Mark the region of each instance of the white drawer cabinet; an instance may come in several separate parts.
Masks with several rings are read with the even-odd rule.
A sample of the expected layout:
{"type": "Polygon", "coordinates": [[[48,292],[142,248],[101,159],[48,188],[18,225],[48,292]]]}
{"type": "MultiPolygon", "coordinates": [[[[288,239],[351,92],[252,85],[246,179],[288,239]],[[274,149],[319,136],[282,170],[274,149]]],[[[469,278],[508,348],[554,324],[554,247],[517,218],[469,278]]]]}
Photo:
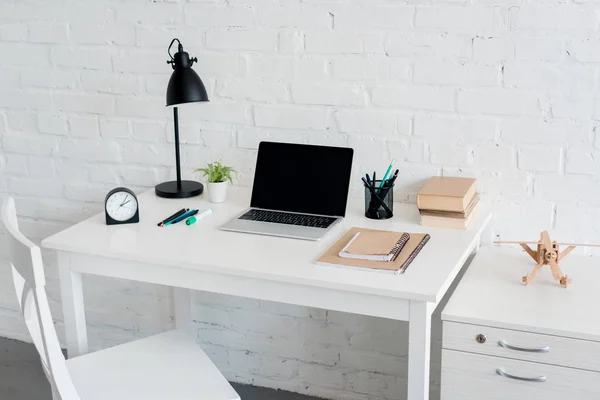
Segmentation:
{"type": "Polygon", "coordinates": [[[562,269],[574,282],[567,290],[552,280],[550,271],[542,269],[531,286],[523,286],[519,278],[532,269],[529,256],[517,249],[490,247],[481,250],[464,276],[443,312],[443,343],[441,400],[482,400],[555,399],[600,400],[600,259],[572,256],[563,261],[562,269]]]}
{"type": "Polygon", "coordinates": [[[600,344],[596,342],[514,330],[503,329],[477,325],[449,322],[444,322],[443,335],[444,348],[460,351],[483,354],[541,363],[564,366],[600,372],[600,344]]]}
{"type": "Polygon", "coordinates": [[[598,400],[600,396],[600,373],[522,361],[504,358],[481,355],[444,349],[442,355],[443,359],[442,370],[442,400],[466,400],[470,399],[493,400],[516,400],[520,399],[543,400],[598,400]]]}

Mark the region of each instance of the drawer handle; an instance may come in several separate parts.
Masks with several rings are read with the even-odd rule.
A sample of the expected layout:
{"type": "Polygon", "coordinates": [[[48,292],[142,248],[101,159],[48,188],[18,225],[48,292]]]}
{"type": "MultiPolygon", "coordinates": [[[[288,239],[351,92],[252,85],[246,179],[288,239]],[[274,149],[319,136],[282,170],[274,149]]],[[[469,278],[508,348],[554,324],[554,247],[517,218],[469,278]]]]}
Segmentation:
{"type": "Polygon", "coordinates": [[[501,340],[497,342],[499,346],[507,349],[526,352],[539,353],[547,353],[551,350],[548,346],[537,348],[528,348],[515,346],[508,344],[505,340],[501,340]]]}
{"type": "Polygon", "coordinates": [[[537,382],[542,383],[547,381],[547,377],[546,376],[534,377],[528,378],[530,377],[522,377],[513,375],[506,372],[505,372],[503,368],[496,368],[496,373],[501,376],[511,379],[528,382],[537,382]]]}

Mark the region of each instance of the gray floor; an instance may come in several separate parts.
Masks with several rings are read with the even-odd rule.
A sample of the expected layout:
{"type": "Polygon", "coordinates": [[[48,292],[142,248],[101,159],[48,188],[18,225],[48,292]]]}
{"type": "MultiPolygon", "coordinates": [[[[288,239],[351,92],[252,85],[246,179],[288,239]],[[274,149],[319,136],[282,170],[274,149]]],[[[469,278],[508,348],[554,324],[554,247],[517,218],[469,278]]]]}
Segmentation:
{"type": "MultiPolygon", "coordinates": [[[[38,355],[33,345],[0,337],[0,399],[21,400],[51,400],[50,387],[42,370],[38,355]]],[[[316,398],[293,393],[244,385],[232,384],[243,400],[315,400],[316,398]]]]}

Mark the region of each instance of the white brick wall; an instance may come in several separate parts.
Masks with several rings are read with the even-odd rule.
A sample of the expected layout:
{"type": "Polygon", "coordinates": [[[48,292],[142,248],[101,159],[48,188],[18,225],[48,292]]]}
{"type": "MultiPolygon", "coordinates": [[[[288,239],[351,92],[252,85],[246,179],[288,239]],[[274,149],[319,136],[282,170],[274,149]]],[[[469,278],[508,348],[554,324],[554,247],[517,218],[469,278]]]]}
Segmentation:
{"type": "MultiPolygon", "coordinates": [[[[150,2],[102,0],[92,1],[61,0],[57,2],[4,0],[0,8],[0,194],[16,196],[24,232],[38,240],[101,210],[105,192],[119,184],[142,190],[173,176],[171,115],[164,107],[164,93],[169,76],[166,47],[173,37],[179,37],[188,51],[199,59],[196,68],[208,88],[212,102],[181,111],[184,175],[189,178],[194,167],[221,158],[241,172],[237,184],[250,186],[258,142],[268,140],[353,146],[356,150],[355,172],[384,168],[383,160],[395,158],[401,170],[395,198],[412,202],[419,187],[431,174],[477,176],[482,197],[495,206],[494,233],[503,239],[533,237],[541,229],[551,229],[561,240],[600,241],[600,230],[594,222],[600,215],[600,81],[600,8],[595,0],[527,2],[519,0],[470,1],[442,0],[396,2],[387,0],[159,0],[150,2]]],[[[407,324],[397,322],[198,292],[197,335],[229,379],[328,397],[365,400],[404,399],[406,380],[407,324]]],[[[99,348],[171,328],[173,320],[169,288],[87,276],[85,282],[92,348],[99,348]]],[[[0,269],[0,335],[24,338],[4,262],[0,269]]],[[[59,328],[61,316],[54,256],[47,254],[50,297],[59,328]]],[[[435,350],[432,382],[439,382],[439,359],[435,350]]],[[[439,351],[439,321],[434,321],[434,344],[439,351]]],[[[359,180],[352,180],[352,195],[361,196],[359,180]]],[[[4,235],[0,235],[0,258],[6,254],[4,235]]]]}

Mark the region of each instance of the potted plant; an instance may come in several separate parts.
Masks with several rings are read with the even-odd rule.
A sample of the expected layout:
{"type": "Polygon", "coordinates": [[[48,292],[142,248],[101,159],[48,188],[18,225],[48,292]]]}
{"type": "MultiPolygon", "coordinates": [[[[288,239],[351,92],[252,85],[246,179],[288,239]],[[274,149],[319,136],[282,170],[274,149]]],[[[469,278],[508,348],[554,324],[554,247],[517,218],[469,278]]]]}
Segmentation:
{"type": "Polygon", "coordinates": [[[202,172],[207,179],[208,185],[208,193],[210,202],[215,203],[221,203],[226,200],[228,182],[234,183],[233,182],[232,176],[235,171],[232,167],[223,165],[220,161],[217,161],[212,163],[208,163],[206,168],[198,168],[193,172],[202,172]]]}

